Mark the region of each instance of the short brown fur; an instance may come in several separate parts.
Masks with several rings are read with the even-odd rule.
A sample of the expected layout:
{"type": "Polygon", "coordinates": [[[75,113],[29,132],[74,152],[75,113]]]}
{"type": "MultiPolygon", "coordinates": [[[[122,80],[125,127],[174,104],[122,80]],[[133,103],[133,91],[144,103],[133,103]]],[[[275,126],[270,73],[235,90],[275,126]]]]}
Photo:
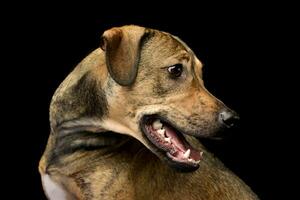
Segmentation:
{"type": "Polygon", "coordinates": [[[119,199],[130,199],[167,200],[171,199],[202,200],[211,200],[222,199],[226,200],[259,199],[248,186],[229,170],[216,158],[204,148],[194,136],[209,137],[214,135],[219,128],[216,117],[219,110],[227,107],[223,103],[213,96],[204,88],[201,72],[202,64],[188,47],[179,39],[167,33],[135,26],[124,26],[106,31],[102,39],[102,47],[93,52],[81,62],[59,87],[53,97],[50,108],[50,114],[51,132],[45,152],[40,162],[39,169],[41,176],[49,175],[53,181],[67,192],[66,199],[104,200],[119,199]],[[204,157],[199,169],[193,172],[181,173],[169,167],[164,161],[164,154],[156,149],[142,133],[139,126],[141,118],[144,114],[152,114],[158,113],[168,119],[190,135],[185,136],[193,146],[204,151],[204,157]],[[176,81],[170,79],[165,68],[179,62],[185,66],[184,77],[176,81]],[[114,36],[119,42],[107,48],[107,46],[114,36]],[[122,52],[122,56],[114,55],[115,52],[122,52]],[[115,66],[107,66],[107,62],[111,63],[115,66]],[[132,51],[126,51],[127,47],[132,51]]]}

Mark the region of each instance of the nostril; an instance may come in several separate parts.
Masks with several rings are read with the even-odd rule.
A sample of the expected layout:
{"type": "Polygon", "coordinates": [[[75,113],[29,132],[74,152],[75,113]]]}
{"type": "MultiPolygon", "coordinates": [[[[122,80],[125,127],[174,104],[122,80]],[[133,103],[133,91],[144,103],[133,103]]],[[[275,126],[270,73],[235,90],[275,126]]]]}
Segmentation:
{"type": "Polygon", "coordinates": [[[236,113],[229,111],[222,111],[219,115],[220,121],[226,125],[227,127],[231,127],[235,125],[239,119],[239,117],[236,113]]]}

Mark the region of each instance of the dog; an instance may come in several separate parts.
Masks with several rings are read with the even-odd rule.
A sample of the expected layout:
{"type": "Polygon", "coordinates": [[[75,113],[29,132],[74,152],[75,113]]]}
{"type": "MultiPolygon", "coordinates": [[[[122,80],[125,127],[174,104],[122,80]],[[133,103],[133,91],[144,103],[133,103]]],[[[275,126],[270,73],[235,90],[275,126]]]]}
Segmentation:
{"type": "Polygon", "coordinates": [[[142,199],[149,200],[182,199],[187,200],[251,200],[258,199],[255,193],[241,180],[229,170],[216,158],[204,148],[197,138],[205,138],[214,137],[221,130],[231,127],[238,118],[237,114],[226,106],[205,89],[202,77],[202,64],[191,49],[179,38],[168,33],[148,28],[132,25],[112,28],[104,32],[101,38],[100,47],[94,51],[78,64],[57,89],[52,99],[50,107],[50,123],[51,131],[45,151],[39,163],[39,167],[43,188],[48,199],[53,200],[66,200],[75,199],[94,200],[98,199],[105,200],[117,199],[126,200],[142,199]]]}

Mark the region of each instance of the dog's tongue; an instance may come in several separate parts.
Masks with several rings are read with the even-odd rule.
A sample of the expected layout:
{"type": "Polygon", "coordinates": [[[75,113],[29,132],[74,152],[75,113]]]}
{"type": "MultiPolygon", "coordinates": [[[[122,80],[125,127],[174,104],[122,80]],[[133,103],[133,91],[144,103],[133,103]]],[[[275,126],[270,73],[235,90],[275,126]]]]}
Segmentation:
{"type": "Polygon", "coordinates": [[[173,145],[179,151],[175,152],[174,152],[173,156],[178,157],[176,158],[183,159],[187,159],[185,158],[184,158],[184,154],[188,151],[190,152],[189,157],[197,161],[201,159],[201,156],[199,151],[195,149],[187,142],[183,136],[181,137],[170,127],[166,125],[164,125],[164,127],[166,131],[166,136],[172,138],[171,140],[173,145]]]}
{"type": "Polygon", "coordinates": [[[192,161],[198,161],[202,158],[200,151],[199,151],[195,149],[186,141],[184,136],[168,124],[164,123],[159,120],[156,120],[152,122],[151,126],[148,126],[149,133],[155,136],[153,137],[149,136],[155,144],[160,147],[166,149],[168,149],[168,153],[169,153],[175,158],[178,160],[183,161],[187,161],[185,160],[192,161]]]}
{"type": "Polygon", "coordinates": [[[173,144],[174,145],[180,150],[184,152],[187,150],[181,139],[179,138],[175,131],[171,128],[165,125],[164,126],[164,127],[166,131],[166,136],[172,138],[171,140],[173,144]]]}

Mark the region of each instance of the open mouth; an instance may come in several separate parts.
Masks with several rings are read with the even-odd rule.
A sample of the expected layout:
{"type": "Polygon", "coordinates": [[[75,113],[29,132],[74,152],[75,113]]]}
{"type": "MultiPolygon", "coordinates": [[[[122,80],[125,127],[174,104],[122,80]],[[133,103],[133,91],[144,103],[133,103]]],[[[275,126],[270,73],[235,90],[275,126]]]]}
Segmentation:
{"type": "Polygon", "coordinates": [[[155,115],[149,116],[144,116],[141,125],[142,130],[150,142],[161,151],[164,153],[167,158],[171,163],[171,165],[182,170],[193,170],[197,169],[202,158],[203,152],[196,149],[191,146],[187,141],[183,135],[183,133],[178,130],[168,122],[160,117],[155,115]]]}

